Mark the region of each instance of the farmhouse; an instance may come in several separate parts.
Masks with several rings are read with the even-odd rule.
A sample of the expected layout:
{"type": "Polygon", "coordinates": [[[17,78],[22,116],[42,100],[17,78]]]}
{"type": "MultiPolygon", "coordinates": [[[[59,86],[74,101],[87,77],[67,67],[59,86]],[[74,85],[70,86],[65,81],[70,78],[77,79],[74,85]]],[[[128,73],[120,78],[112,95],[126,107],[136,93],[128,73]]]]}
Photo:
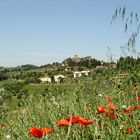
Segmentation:
{"type": "Polygon", "coordinates": [[[81,71],[82,75],[87,76],[89,76],[90,71],[81,71]]]}
{"type": "Polygon", "coordinates": [[[60,83],[64,80],[65,76],[60,74],[59,75],[55,75],[54,78],[54,79],[56,83],[60,83]]]}
{"type": "Polygon", "coordinates": [[[74,78],[78,78],[82,76],[89,76],[90,71],[75,71],[74,73],[73,71],[74,78]]]}
{"type": "Polygon", "coordinates": [[[75,71],[74,73],[73,71],[74,78],[78,78],[82,76],[82,73],[79,71],[75,71]]]}
{"type": "Polygon", "coordinates": [[[51,83],[52,81],[50,77],[41,77],[43,78],[38,78],[40,79],[42,83],[51,83]]]}
{"type": "Polygon", "coordinates": [[[107,71],[108,67],[106,66],[101,66],[103,65],[100,66],[96,66],[96,69],[106,69],[107,71]]]}

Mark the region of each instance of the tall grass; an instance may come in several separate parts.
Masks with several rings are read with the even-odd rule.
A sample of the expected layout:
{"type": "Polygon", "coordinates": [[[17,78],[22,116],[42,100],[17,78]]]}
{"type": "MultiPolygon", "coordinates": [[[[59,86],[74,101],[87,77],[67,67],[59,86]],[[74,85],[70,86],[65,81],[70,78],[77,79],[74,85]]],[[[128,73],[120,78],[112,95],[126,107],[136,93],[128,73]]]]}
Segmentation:
{"type": "Polygon", "coordinates": [[[124,107],[128,109],[130,105],[131,106],[138,106],[139,104],[137,98],[140,93],[139,86],[136,82],[136,86],[133,86],[133,84],[125,84],[128,82],[127,80],[122,83],[120,88],[116,85],[109,82],[107,83],[103,80],[107,80],[101,76],[92,81],[88,82],[79,82],[76,87],[71,86],[70,89],[65,89],[64,85],[56,88],[55,86],[49,87],[45,94],[40,93],[44,91],[42,91],[35,94],[29,94],[28,98],[20,101],[20,108],[18,105],[18,98],[14,110],[9,105],[5,111],[6,112],[2,112],[0,118],[0,123],[6,123],[6,128],[0,128],[0,139],[3,140],[9,139],[12,140],[23,140],[38,139],[36,138],[31,138],[29,133],[31,127],[36,127],[40,129],[46,127],[53,129],[55,133],[50,134],[42,139],[59,140],[83,140],[106,139],[139,139],[139,133],[138,126],[137,124],[140,120],[139,116],[140,114],[138,109],[128,114],[133,114],[133,118],[124,113],[124,107]],[[80,116],[86,119],[93,119],[93,124],[87,125],[83,128],[78,124],[71,125],[68,127],[57,127],[57,122],[63,119],[65,119],[69,116],[80,116]],[[117,115],[117,119],[112,119],[108,117],[104,117],[102,113],[98,114],[97,107],[100,106],[104,106],[108,107],[107,101],[108,97],[113,98],[113,104],[117,106],[117,110],[115,112],[117,115]],[[128,134],[127,127],[131,127],[133,131],[132,134],[128,134]]]}

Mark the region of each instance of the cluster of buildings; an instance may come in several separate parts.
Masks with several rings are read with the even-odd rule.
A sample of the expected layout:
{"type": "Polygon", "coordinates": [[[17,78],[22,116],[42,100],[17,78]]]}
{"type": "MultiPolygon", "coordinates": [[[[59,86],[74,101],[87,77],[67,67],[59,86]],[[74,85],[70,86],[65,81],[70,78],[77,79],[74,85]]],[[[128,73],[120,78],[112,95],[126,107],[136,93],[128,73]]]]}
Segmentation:
{"type": "MultiPolygon", "coordinates": [[[[54,75],[54,81],[54,82],[59,83],[60,83],[66,78],[64,77],[66,76],[62,75],[58,74],[60,75],[54,75]]],[[[39,78],[42,82],[43,83],[51,83],[53,80],[51,77],[46,76],[44,77],[39,78]]]]}
{"type": "MultiPolygon", "coordinates": [[[[64,63],[57,64],[52,67],[51,66],[47,67],[46,72],[49,73],[53,72],[54,73],[57,71],[62,71],[66,73],[71,73],[73,78],[77,78],[85,76],[89,76],[90,74],[90,70],[85,67],[81,66],[69,66],[67,63],[67,62],[72,60],[72,61],[76,62],[80,62],[82,59],[82,61],[84,60],[88,60],[88,61],[92,60],[92,57],[90,56],[82,57],[78,57],[80,56],[76,55],[72,58],[69,58],[64,61],[62,62],[64,63]]],[[[52,77],[45,76],[47,77],[42,77],[39,79],[43,82],[41,83],[52,83],[50,82],[60,83],[66,79],[66,76],[65,76],[61,74],[55,75],[55,73],[52,79],[52,77]]],[[[114,68],[116,68],[116,64],[110,64],[108,68],[108,66],[104,66],[101,62],[101,64],[99,67],[97,64],[96,69],[108,69],[109,67],[114,68]]],[[[68,75],[67,77],[69,77],[68,75]]]]}
{"type": "MultiPolygon", "coordinates": [[[[66,77],[67,76],[65,76],[61,74],[57,74],[59,75],[54,75],[53,79],[52,78],[47,76],[39,78],[42,82],[43,83],[52,83],[52,81],[56,82],[54,83],[59,83],[63,82],[66,77]]],[[[89,76],[90,72],[91,71],[74,71],[73,74],[73,78],[78,78],[84,76],[89,76]]]]}

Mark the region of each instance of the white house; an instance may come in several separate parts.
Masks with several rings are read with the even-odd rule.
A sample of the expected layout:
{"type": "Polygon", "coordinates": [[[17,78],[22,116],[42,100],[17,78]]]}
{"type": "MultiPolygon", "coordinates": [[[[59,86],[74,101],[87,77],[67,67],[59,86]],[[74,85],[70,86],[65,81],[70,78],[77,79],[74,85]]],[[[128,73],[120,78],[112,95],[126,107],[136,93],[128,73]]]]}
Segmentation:
{"type": "Polygon", "coordinates": [[[54,79],[56,83],[61,83],[61,81],[66,77],[63,75],[56,75],[55,74],[54,79]]]}
{"type": "Polygon", "coordinates": [[[42,82],[43,83],[48,82],[49,83],[53,82],[52,81],[50,77],[41,77],[43,78],[39,78],[42,82]]]}
{"type": "Polygon", "coordinates": [[[78,78],[82,76],[88,76],[90,72],[91,71],[75,71],[74,73],[73,71],[74,78],[78,78]]]}
{"type": "Polygon", "coordinates": [[[81,71],[82,75],[88,76],[90,72],[91,71],[81,71]]]}
{"type": "Polygon", "coordinates": [[[78,78],[82,76],[82,73],[79,71],[75,71],[74,73],[73,71],[74,78],[78,78]]]}

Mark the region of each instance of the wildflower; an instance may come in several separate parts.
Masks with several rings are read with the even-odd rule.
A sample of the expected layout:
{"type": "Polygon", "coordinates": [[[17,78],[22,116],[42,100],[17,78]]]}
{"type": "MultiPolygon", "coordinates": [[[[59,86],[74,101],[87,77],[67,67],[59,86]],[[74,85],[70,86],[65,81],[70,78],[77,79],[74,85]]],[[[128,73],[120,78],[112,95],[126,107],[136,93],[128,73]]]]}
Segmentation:
{"type": "Polygon", "coordinates": [[[51,134],[55,131],[49,128],[43,128],[40,130],[44,133],[42,134],[51,134]]]}
{"type": "Polygon", "coordinates": [[[71,118],[69,117],[66,119],[69,123],[71,121],[72,124],[78,124],[79,122],[79,116],[74,116],[71,118]]]}
{"type": "Polygon", "coordinates": [[[106,107],[104,106],[98,106],[97,109],[98,113],[102,113],[106,112],[106,107]]]}
{"type": "Polygon", "coordinates": [[[132,134],[133,132],[131,127],[127,127],[127,134],[132,134]]]}
{"type": "Polygon", "coordinates": [[[110,97],[107,99],[107,103],[110,104],[111,104],[113,100],[114,99],[110,97]]]}
{"type": "Polygon", "coordinates": [[[103,115],[105,117],[109,117],[109,112],[104,112],[103,115]]]}
{"type": "Polygon", "coordinates": [[[94,123],[93,122],[93,120],[91,119],[87,120],[86,119],[84,123],[83,124],[85,125],[94,123]]]}
{"type": "Polygon", "coordinates": [[[83,118],[79,117],[79,125],[80,123],[82,127],[85,127],[85,125],[88,125],[93,123],[93,120],[92,119],[86,120],[83,118]]]}
{"type": "Polygon", "coordinates": [[[117,115],[113,112],[110,112],[110,118],[114,120],[115,119],[117,119],[117,115]]]}
{"type": "Polygon", "coordinates": [[[137,108],[137,110],[140,110],[140,105],[138,105],[137,108]]]}
{"type": "Polygon", "coordinates": [[[137,97],[138,102],[140,102],[140,96],[137,97]]]}
{"type": "Polygon", "coordinates": [[[69,123],[71,121],[72,124],[81,124],[82,127],[85,127],[85,125],[92,124],[93,122],[93,120],[91,119],[87,120],[79,116],[74,116],[71,118],[69,117],[66,119],[69,123]]]}
{"type": "Polygon", "coordinates": [[[107,109],[110,111],[110,110],[115,111],[117,108],[117,106],[113,105],[109,105],[111,106],[107,109]]]}
{"type": "Polygon", "coordinates": [[[65,120],[61,119],[63,120],[60,120],[57,124],[58,127],[65,126],[69,126],[69,121],[65,120]]]}
{"type": "Polygon", "coordinates": [[[129,106],[128,108],[124,110],[125,115],[126,114],[131,113],[137,109],[139,107],[135,106],[129,106]]]}
{"type": "Polygon", "coordinates": [[[31,128],[30,131],[30,136],[33,137],[33,136],[38,138],[42,138],[43,137],[43,133],[40,129],[36,128],[31,128]]]}
{"type": "Polygon", "coordinates": [[[128,108],[129,112],[132,112],[138,108],[135,106],[129,106],[128,108]]]}
{"type": "Polygon", "coordinates": [[[2,128],[6,128],[7,126],[5,122],[2,123],[2,128]]]}

